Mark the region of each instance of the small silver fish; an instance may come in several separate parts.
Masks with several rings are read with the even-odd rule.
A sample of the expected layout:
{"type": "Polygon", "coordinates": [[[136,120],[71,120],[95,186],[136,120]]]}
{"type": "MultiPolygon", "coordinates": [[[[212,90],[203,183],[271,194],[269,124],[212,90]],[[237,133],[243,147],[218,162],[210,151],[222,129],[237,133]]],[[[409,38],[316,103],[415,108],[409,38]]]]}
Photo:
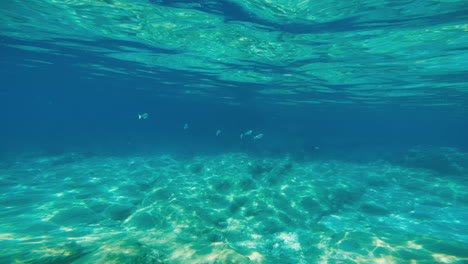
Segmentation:
{"type": "Polygon", "coordinates": [[[189,128],[189,125],[186,123],[185,122],[183,129],[186,130],[189,128]]]}
{"type": "Polygon", "coordinates": [[[223,132],[221,130],[217,130],[216,132],[216,136],[218,136],[223,132]]]}
{"type": "Polygon", "coordinates": [[[254,136],[254,139],[258,139],[256,140],[261,139],[265,136],[262,134],[256,134],[258,135],[254,136]]]}
{"type": "Polygon", "coordinates": [[[244,135],[248,135],[247,136],[252,134],[254,132],[251,130],[249,130],[245,132],[244,135]]]}
{"type": "Polygon", "coordinates": [[[139,120],[143,119],[147,119],[149,116],[149,114],[147,113],[142,113],[144,114],[139,115],[141,114],[138,114],[138,118],[139,120]]]}

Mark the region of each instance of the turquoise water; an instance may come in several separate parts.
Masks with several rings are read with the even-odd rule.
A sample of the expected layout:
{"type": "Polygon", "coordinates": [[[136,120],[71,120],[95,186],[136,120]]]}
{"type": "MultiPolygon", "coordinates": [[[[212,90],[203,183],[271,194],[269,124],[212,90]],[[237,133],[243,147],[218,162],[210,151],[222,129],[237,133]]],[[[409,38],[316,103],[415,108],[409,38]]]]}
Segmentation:
{"type": "Polygon", "coordinates": [[[310,263],[468,263],[468,69],[468,5],[463,1],[330,1],[235,0],[207,1],[122,0],[3,0],[0,4],[0,258],[0,263],[310,263]]]}

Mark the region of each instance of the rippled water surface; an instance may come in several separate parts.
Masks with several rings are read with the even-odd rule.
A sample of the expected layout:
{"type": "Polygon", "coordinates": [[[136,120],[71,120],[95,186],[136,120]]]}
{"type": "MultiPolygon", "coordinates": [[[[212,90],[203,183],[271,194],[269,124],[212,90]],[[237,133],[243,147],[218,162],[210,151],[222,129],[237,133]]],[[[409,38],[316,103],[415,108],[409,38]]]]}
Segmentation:
{"type": "MultiPolygon", "coordinates": [[[[306,105],[311,104],[349,104],[372,108],[378,105],[392,103],[407,106],[466,107],[467,95],[466,79],[468,7],[464,1],[334,1],[330,0],[312,1],[191,1],[97,0],[7,0],[2,2],[0,19],[4,48],[28,51],[34,54],[47,54],[47,59],[35,59],[36,55],[21,62],[23,67],[42,67],[59,60],[66,60],[88,78],[107,78],[130,80],[146,79],[152,83],[140,88],[149,92],[171,97],[189,96],[231,104],[243,104],[242,95],[262,104],[306,105]],[[177,89],[164,89],[174,85],[177,89]]],[[[14,58],[3,63],[8,65],[18,63],[14,58]]]]}

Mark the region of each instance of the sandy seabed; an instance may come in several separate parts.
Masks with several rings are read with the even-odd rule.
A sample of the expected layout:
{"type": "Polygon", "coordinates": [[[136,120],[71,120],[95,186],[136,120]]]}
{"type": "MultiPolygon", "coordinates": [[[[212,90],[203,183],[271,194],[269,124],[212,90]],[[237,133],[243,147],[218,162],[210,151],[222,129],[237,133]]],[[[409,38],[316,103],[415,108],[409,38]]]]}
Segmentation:
{"type": "Polygon", "coordinates": [[[356,163],[333,160],[296,160],[290,157],[262,158],[243,153],[181,157],[166,155],[153,155],[118,157],[90,156],[71,153],[57,156],[33,156],[0,163],[0,263],[265,263],[468,263],[468,189],[466,183],[427,170],[402,167],[383,161],[356,163]]]}

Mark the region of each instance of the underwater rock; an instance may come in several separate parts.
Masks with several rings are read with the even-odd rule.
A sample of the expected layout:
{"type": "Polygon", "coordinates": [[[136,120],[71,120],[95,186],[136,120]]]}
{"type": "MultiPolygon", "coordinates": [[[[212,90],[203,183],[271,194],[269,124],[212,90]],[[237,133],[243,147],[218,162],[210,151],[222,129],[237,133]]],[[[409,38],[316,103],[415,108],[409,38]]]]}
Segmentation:
{"type": "Polygon", "coordinates": [[[265,162],[260,162],[255,162],[251,164],[251,165],[247,167],[248,172],[254,179],[258,179],[264,176],[264,174],[270,172],[273,168],[273,166],[272,165],[265,162]]]}
{"type": "Polygon", "coordinates": [[[388,210],[380,205],[378,205],[374,203],[365,203],[360,206],[361,211],[367,214],[382,216],[389,215],[390,213],[388,210]]]}
{"type": "MultiPolygon", "coordinates": [[[[91,253],[84,256],[73,263],[81,264],[88,263],[163,263],[164,254],[160,250],[148,246],[140,242],[136,239],[129,237],[128,238],[121,235],[116,235],[116,236],[107,238],[102,242],[100,247],[93,250],[91,253]]],[[[72,263],[70,262],[46,262],[49,263],[72,263]]]]}
{"type": "Polygon", "coordinates": [[[55,214],[50,220],[50,222],[60,225],[74,225],[87,224],[91,224],[99,222],[103,218],[98,214],[93,211],[85,207],[76,205],[78,206],[73,206],[66,208],[64,208],[55,213],[55,214]]]}
{"type": "Polygon", "coordinates": [[[132,215],[127,218],[124,222],[124,225],[129,228],[134,228],[142,230],[147,230],[155,228],[161,229],[166,228],[168,224],[166,218],[161,215],[158,211],[151,209],[137,211],[132,215]]]}
{"type": "Polygon", "coordinates": [[[463,175],[468,172],[468,153],[463,153],[458,150],[454,148],[444,147],[430,147],[418,146],[409,150],[405,157],[403,162],[406,166],[419,168],[423,168],[431,170],[441,174],[463,175]]]}
{"type": "Polygon", "coordinates": [[[134,208],[130,205],[117,204],[113,204],[109,206],[109,207],[105,209],[104,214],[111,219],[117,221],[122,221],[126,219],[126,218],[130,216],[134,208]]]}
{"type": "Polygon", "coordinates": [[[196,164],[191,164],[189,167],[190,172],[194,174],[199,174],[203,172],[204,166],[202,163],[194,163],[196,164]]]}
{"type": "Polygon", "coordinates": [[[55,243],[47,242],[45,243],[41,243],[42,247],[36,248],[27,254],[23,254],[18,256],[10,256],[15,259],[8,260],[8,258],[0,259],[1,263],[84,263],[80,260],[89,254],[94,250],[92,247],[84,247],[75,242],[62,242],[57,244],[55,243]]]}

